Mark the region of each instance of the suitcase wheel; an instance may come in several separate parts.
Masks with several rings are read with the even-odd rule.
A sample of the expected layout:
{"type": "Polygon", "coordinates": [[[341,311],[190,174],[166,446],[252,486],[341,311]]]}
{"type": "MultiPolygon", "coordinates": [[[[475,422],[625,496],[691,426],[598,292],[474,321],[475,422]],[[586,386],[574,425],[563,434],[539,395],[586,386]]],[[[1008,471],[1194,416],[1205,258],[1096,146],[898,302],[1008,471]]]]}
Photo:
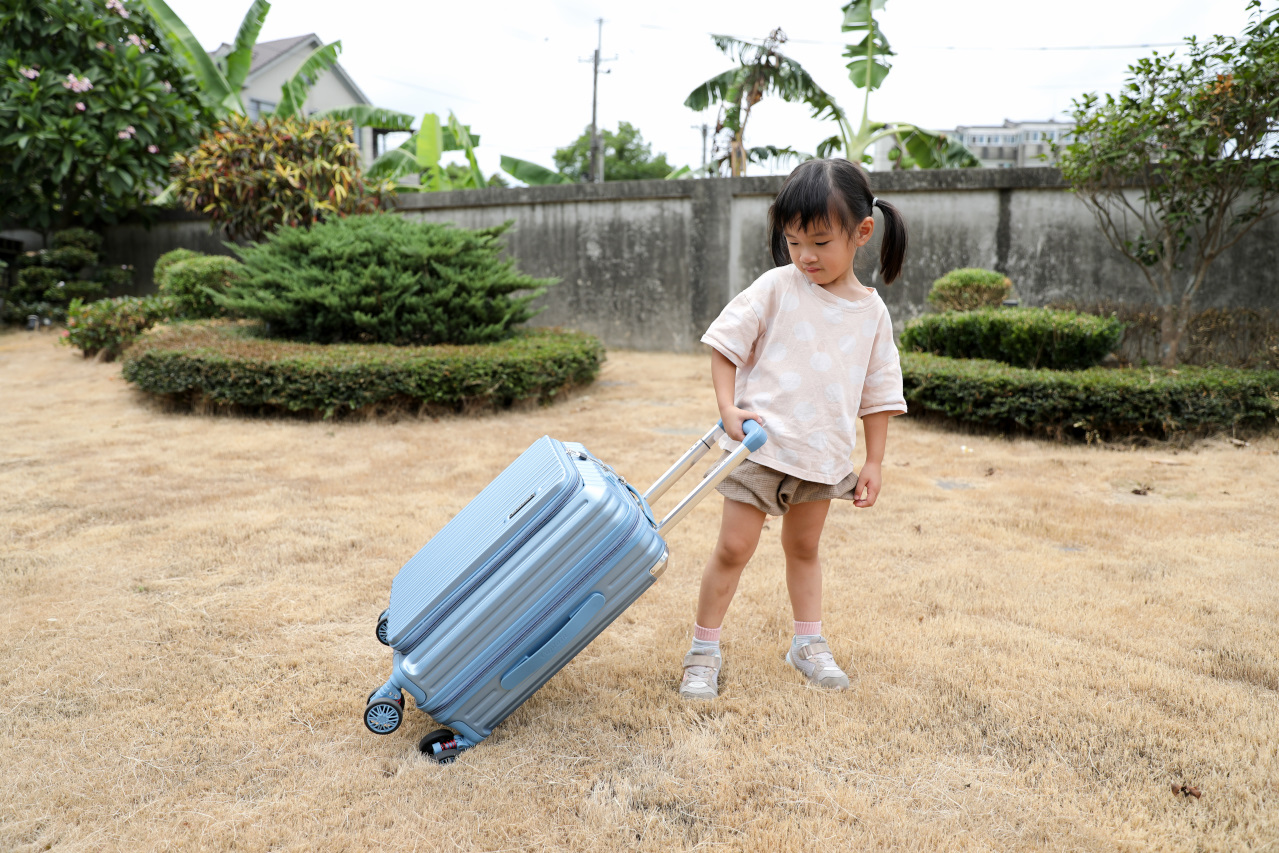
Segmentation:
{"type": "Polygon", "coordinates": [[[418,748],[426,756],[436,762],[442,764],[452,763],[460,751],[456,735],[449,729],[440,729],[425,736],[419,741],[418,748]]]}
{"type": "Polygon", "coordinates": [[[364,713],[364,722],[366,726],[372,733],[380,735],[389,735],[398,729],[403,720],[403,702],[388,698],[374,699],[371,696],[364,713]]]}
{"type": "Polygon", "coordinates": [[[388,628],[389,608],[381,613],[378,620],[376,630],[376,635],[378,640],[381,644],[389,646],[388,628]]]}

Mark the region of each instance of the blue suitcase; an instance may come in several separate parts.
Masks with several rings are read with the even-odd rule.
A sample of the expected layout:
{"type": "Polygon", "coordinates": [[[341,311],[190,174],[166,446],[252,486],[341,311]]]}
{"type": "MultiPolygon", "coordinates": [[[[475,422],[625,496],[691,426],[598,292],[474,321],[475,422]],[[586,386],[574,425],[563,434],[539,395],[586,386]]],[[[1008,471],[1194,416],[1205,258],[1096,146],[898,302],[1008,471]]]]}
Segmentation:
{"type": "Polygon", "coordinates": [[[418,748],[437,761],[450,761],[461,751],[480,742],[652,585],[664,570],[668,552],[662,535],[767,438],[762,427],[747,421],[747,440],[712,470],[660,523],[649,507],[725,434],[719,424],[706,433],[643,495],[580,444],[561,442],[546,436],[536,441],[409,560],[393,580],[389,606],[377,623],[377,639],[393,649],[392,677],[368,697],[364,714],[365,726],[376,735],[396,732],[404,717],[403,691],[438,723],[449,727],[423,737],[418,748]]]}

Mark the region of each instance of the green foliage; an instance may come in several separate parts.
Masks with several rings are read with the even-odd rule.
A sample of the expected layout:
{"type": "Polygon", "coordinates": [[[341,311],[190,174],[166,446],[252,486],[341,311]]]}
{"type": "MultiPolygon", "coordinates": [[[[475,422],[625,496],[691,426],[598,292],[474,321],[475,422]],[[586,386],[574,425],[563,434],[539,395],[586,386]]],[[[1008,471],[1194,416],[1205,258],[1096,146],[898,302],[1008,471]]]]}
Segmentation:
{"type": "Polygon", "coordinates": [[[1275,427],[1279,422],[1279,372],[1187,367],[1176,371],[1159,368],[1106,369],[1096,368],[1078,371],[1035,370],[1018,368],[992,361],[950,358],[906,352],[902,357],[905,398],[914,413],[925,412],[996,430],[1089,440],[1123,438],[1167,439],[1181,434],[1246,427],[1275,427]]]}
{"type": "Polygon", "coordinates": [[[101,354],[102,360],[111,361],[127,348],[146,330],[168,318],[170,307],[165,299],[157,297],[125,297],[105,299],[87,304],[78,299],[73,299],[68,307],[66,321],[67,329],[62,339],[64,343],[79,348],[85,358],[101,354]]]}
{"type": "Polygon", "coordinates": [[[499,235],[511,225],[473,231],[440,224],[413,222],[390,213],[331,220],[308,229],[285,227],[262,243],[236,249],[245,264],[246,277],[216,301],[239,314],[268,322],[272,335],[315,342],[373,342],[403,344],[484,343],[509,337],[514,326],[534,316],[528,304],[554,282],[519,274],[511,261],[501,260],[499,235]]]}
{"type": "Polygon", "coordinates": [[[929,304],[940,310],[968,311],[979,308],[999,306],[1011,291],[1011,280],[999,272],[977,268],[959,268],[951,271],[935,281],[927,298],[929,304]]]}
{"type": "Polygon", "coordinates": [[[132,266],[102,266],[96,250],[101,244],[100,236],[88,230],[76,228],[55,232],[50,241],[52,249],[28,252],[19,259],[18,282],[6,296],[3,320],[10,322],[22,322],[33,313],[59,322],[65,318],[68,306],[75,299],[90,302],[127,288],[132,282],[132,266]]]}
{"type": "Polygon", "coordinates": [[[232,257],[215,255],[195,257],[172,264],[166,269],[163,281],[158,283],[159,295],[169,300],[173,317],[183,319],[205,319],[225,315],[225,311],[215,300],[215,294],[225,294],[232,284],[242,279],[244,275],[244,266],[232,257]]]}
{"type": "Polygon", "coordinates": [[[909,322],[901,338],[903,348],[956,358],[990,359],[1021,367],[1069,370],[1091,367],[1114,349],[1123,334],[1123,324],[1116,319],[1048,309],[987,309],[924,315],[909,322]]]}
{"type": "MultiPolygon", "coordinates": [[[[606,129],[601,129],[601,146],[604,158],[604,181],[663,179],[675,169],[667,162],[665,154],[652,155],[651,144],[645,142],[639,129],[628,122],[621,121],[615,133],[606,129]]],[[[590,131],[588,127],[572,144],[556,150],[553,158],[559,172],[571,183],[590,178],[590,131]]]]}
{"type": "Polygon", "coordinates": [[[1074,101],[1075,135],[1060,157],[1061,172],[1094,215],[1108,242],[1141,270],[1164,313],[1162,362],[1174,365],[1194,299],[1212,262],[1259,222],[1279,211],[1279,11],[1264,16],[1256,0],[1249,4],[1253,20],[1242,38],[1217,36],[1201,41],[1189,37],[1179,59],[1155,53],[1128,67],[1129,76],[1119,96],[1087,94],[1074,101]]]}
{"type": "Polygon", "coordinates": [[[204,253],[183,248],[178,248],[165,253],[158,258],[153,270],[153,280],[158,288],[163,287],[168,270],[175,264],[196,258],[207,257],[204,253]]]}
{"type": "Polygon", "coordinates": [[[126,354],[123,376],[147,393],[166,396],[176,403],[190,405],[199,403],[330,416],[378,408],[406,408],[412,411],[457,410],[506,406],[521,400],[551,401],[565,389],[594,381],[604,356],[603,346],[591,335],[555,330],[525,330],[505,342],[478,346],[400,347],[384,345],[314,345],[263,339],[244,324],[195,323],[171,326],[148,336],[126,354]]]}
{"type": "Polygon", "coordinates": [[[194,84],[172,57],[158,47],[153,18],[132,1],[118,12],[92,0],[28,0],[0,5],[0,195],[0,220],[43,231],[79,223],[114,222],[127,213],[143,209],[154,188],[166,181],[169,155],[195,143],[203,116],[194,84]]]}
{"type": "Polygon", "coordinates": [[[259,240],[281,226],[305,226],[333,217],[378,210],[389,187],[382,183],[367,183],[361,172],[360,157],[349,122],[271,117],[255,122],[239,115],[226,119],[191,152],[174,156],[175,189],[185,208],[209,216],[230,240],[259,240]]]}

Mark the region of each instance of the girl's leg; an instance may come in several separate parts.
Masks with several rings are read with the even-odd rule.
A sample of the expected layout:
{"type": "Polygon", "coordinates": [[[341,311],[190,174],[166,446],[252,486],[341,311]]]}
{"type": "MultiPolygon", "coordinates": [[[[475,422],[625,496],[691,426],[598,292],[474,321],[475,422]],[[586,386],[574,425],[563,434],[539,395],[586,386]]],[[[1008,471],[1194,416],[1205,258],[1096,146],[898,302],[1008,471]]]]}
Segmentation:
{"type": "Polygon", "coordinates": [[[719,538],[703,572],[696,615],[697,624],[705,628],[715,629],[720,627],[736,590],[742,572],[757,546],[766,514],[753,506],[725,498],[719,538]]]}
{"type": "Polygon", "coordinates": [[[786,560],[787,584],[796,625],[796,636],[787,655],[787,660],[806,677],[811,684],[828,689],[843,689],[849,686],[848,678],[836,663],[820,631],[822,590],[821,567],[818,554],[821,534],[829,507],[829,500],[794,504],[784,517],[781,538],[786,560]]]}
{"type": "Polygon", "coordinates": [[[792,606],[794,620],[800,622],[816,622],[821,621],[822,585],[819,549],[820,538],[829,507],[829,500],[793,504],[783,518],[781,541],[785,555],[787,584],[792,606]]]}

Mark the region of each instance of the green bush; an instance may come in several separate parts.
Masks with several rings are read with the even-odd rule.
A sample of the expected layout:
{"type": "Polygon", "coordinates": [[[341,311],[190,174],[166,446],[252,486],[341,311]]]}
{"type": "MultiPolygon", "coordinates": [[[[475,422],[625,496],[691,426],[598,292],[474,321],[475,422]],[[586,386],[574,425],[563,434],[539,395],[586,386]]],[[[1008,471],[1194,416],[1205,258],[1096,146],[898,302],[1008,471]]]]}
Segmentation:
{"type": "Polygon", "coordinates": [[[51,246],[54,250],[72,247],[80,249],[96,255],[102,246],[102,236],[92,231],[84,228],[71,228],[56,232],[52,235],[51,246]]]}
{"type": "Polygon", "coordinates": [[[977,268],[959,268],[951,271],[935,281],[927,298],[928,302],[939,310],[967,311],[987,307],[999,306],[1011,293],[1011,281],[1003,273],[977,268]]]}
{"type": "Polygon", "coordinates": [[[356,342],[435,345],[488,343],[510,337],[513,327],[534,315],[528,304],[554,280],[532,278],[515,271],[513,262],[500,259],[500,236],[511,224],[474,231],[442,224],[414,222],[386,213],[329,220],[309,228],[283,227],[263,243],[237,248],[247,274],[216,301],[240,315],[265,321],[274,336],[319,343],[356,342]]]}
{"type": "Polygon", "coordinates": [[[207,257],[204,253],[183,248],[178,248],[162,254],[157,260],[153,270],[153,280],[158,287],[162,287],[168,270],[175,264],[196,258],[207,257]]]}
{"type": "Polygon", "coordinates": [[[385,345],[316,345],[262,338],[251,325],[215,321],[168,326],[140,340],[125,356],[123,376],[143,390],[184,406],[205,404],[331,416],[383,407],[423,410],[464,410],[479,406],[500,407],[522,400],[550,401],[564,389],[593,381],[604,356],[602,345],[590,335],[556,330],[523,330],[510,339],[495,344],[471,346],[408,347],[385,345]]]}
{"type": "Polygon", "coordinates": [[[170,299],[174,318],[193,319],[206,319],[223,315],[225,310],[214,301],[214,294],[224,294],[231,285],[243,277],[244,266],[231,257],[216,255],[196,257],[176,263],[168,267],[158,289],[160,295],[170,299]]]}
{"type": "Polygon", "coordinates": [[[127,348],[145,331],[168,317],[169,307],[164,299],[157,297],[120,297],[87,303],[77,299],[71,302],[67,311],[67,328],[62,341],[80,349],[86,358],[101,354],[104,361],[111,361],[127,348]]]}
{"type": "Polygon", "coordinates": [[[1123,333],[1123,324],[1116,319],[1077,313],[1034,308],[1018,309],[987,308],[970,311],[924,315],[909,322],[900,340],[905,349],[958,358],[992,359],[1020,367],[1068,370],[1092,367],[1113,350],[1123,333]]]}
{"type": "Polygon", "coordinates": [[[18,282],[6,296],[3,321],[23,322],[29,314],[37,314],[59,322],[65,319],[68,305],[75,299],[87,302],[103,298],[128,286],[132,280],[132,266],[110,267],[101,265],[97,252],[102,238],[97,234],[81,227],[54,232],[50,249],[28,252],[19,258],[18,282]]]}
{"type": "Polygon", "coordinates": [[[901,355],[906,400],[914,413],[932,413],[990,429],[1046,435],[1058,438],[1106,439],[1138,437],[1164,439],[1181,434],[1279,424],[1279,371],[1249,371],[1224,368],[1143,368],[1066,371],[1021,369],[993,361],[951,358],[915,353],[901,355]]]}

